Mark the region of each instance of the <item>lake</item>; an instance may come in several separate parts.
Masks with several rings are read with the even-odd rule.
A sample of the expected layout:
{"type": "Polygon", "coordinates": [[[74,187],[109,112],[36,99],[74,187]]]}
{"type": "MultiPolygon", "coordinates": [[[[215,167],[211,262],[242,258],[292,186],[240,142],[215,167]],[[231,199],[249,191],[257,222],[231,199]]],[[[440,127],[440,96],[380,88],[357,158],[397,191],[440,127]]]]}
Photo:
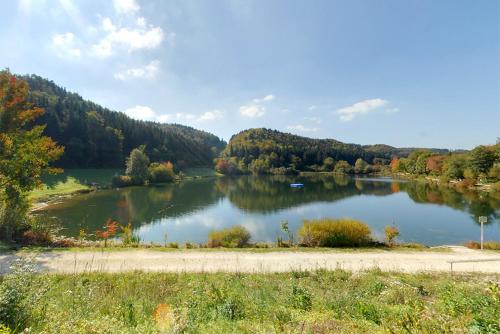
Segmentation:
{"type": "Polygon", "coordinates": [[[123,224],[130,222],[143,243],[186,242],[205,243],[209,231],[239,224],[245,226],[251,233],[253,241],[274,242],[277,236],[284,234],[280,231],[280,222],[287,220],[291,229],[296,231],[305,219],[350,217],[364,221],[371,227],[375,237],[382,238],[384,226],[395,224],[400,229],[400,241],[422,243],[428,245],[459,244],[472,240],[480,240],[480,227],[476,220],[479,215],[488,216],[488,224],[484,227],[485,240],[500,240],[500,194],[471,191],[459,192],[451,188],[416,182],[399,181],[386,178],[358,178],[335,176],[290,177],[280,176],[241,176],[237,177],[216,177],[191,180],[162,186],[136,187],[100,191],[70,198],[48,208],[42,215],[56,219],[64,228],[62,233],[68,236],[77,236],[82,227],[89,234],[101,228],[108,218],[112,218],[123,224]],[[292,188],[289,183],[303,182],[304,188],[292,188]]]}

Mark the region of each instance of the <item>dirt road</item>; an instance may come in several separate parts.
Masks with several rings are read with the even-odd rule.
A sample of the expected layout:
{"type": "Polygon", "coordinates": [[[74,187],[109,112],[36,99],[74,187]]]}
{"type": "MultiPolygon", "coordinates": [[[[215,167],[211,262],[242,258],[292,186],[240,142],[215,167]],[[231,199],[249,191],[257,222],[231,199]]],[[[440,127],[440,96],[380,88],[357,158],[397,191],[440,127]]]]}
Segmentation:
{"type": "Polygon", "coordinates": [[[351,271],[360,271],[373,268],[378,268],[384,271],[422,272],[450,271],[450,261],[478,260],[482,262],[453,263],[453,272],[473,272],[500,273],[500,252],[470,250],[463,247],[451,247],[449,252],[423,251],[386,251],[382,250],[346,252],[338,251],[327,252],[301,251],[281,251],[260,253],[248,251],[200,251],[194,250],[164,251],[142,250],[106,251],[62,251],[35,253],[14,253],[0,255],[0,273],[8,272],[10,264],[20,256],[33,258],[39,272],[70,273],[78,273],[91,271],[114,272],[123,272],[137,270],[155,272],[280,272],[296,270],[334,269],[339,268],[351,271]],[[483,261],[495,259],[499,261],[483,261]]]}

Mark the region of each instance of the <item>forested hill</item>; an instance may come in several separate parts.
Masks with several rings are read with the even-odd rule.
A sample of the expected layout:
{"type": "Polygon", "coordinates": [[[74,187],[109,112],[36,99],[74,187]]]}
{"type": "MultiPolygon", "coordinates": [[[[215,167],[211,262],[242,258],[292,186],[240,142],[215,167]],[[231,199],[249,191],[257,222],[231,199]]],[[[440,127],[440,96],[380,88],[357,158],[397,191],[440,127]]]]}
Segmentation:
{"type": "Polygon", "coordinates": [[[53,82],[35,75],[19,76],[19,78],[27,81],[30,87],[30,99],[34,105],[45,109],[45,114],[36,121],[41,124],[46,124],[45,134],[51,137],[65,147],[65,153],[58,163],[62,167],[78,167],[82,168],[91,167],[120,167],[124,165],[124,161],[131,150],[141,145],[146,145],[146,152],[152,161],[163,161],[170,160],[179,167],[194,166],[212,166],[213,160],[225,146],[225,142],[212,134],[189,127],[175,124],[162,124],[131,119],[123,113],[112,111],[90,101],[85,100],[77,94],[69,92],[58,86],[53,82]]]}
{"type": "MultiPolygon", "coordinates": [[[[263,128],[244,130],[233,136],[223,152],[217,168],[223,172],[228,169],[243,172],[252,172],[257,173],[270,171],[274,168],[289,168],[293,170],[320,170],[322,166],[343,160],[354,166],[357,159],[362,159],[369,163],[375,163],[388,164],[393,156],[403,157],[418,149],[410,148],[400,149],[385,145],[364,146],[344,143],[333,139],[314,139],[263,128]]],[[[276,170],[272,173],[286,173],[286,170],[276,170]]],[[[446,150],[436,150],[440,153],[449,152],[446,150]]]]}
{"type": "MultiPolygon", "coordinates": [[[[413,147],[403,148],[399,148],[383,144],[377,144],[373,145],[364,145],[363,148],[368,152],[372,153],[380,158],[390,159],[395,156],[400,157],[405,157],[409,156],[413,152],[418,150],[422,150],[425,148],[417,148],[413,147]]],[[[424,149],[437,154],[446,154],[450,152],[450,151],[446,149],[430,148],[426,148],[424,149]]],[[[462,150],[461,152],[466,152],[462,150]]]]}
{"type": "Polygon", "coordinates": [[[233,136],[222,154],[223,158],[230,159],[237,163],[239,170],[250,169],[258,169],[262,166],[263,169],[268,169],[272,167],[286,167],[293,166],[294,169],[301,170],[306,169],[306,166],[323,165],[324,161],[327,157],[333,158],[335,161],[344,160],[352,164],[359,158],[371,162],[376,155],[363,149],[361,145],[347,144],[331,139],[314,139],[268,129],[258,128],[243,131],[233,136]]]}

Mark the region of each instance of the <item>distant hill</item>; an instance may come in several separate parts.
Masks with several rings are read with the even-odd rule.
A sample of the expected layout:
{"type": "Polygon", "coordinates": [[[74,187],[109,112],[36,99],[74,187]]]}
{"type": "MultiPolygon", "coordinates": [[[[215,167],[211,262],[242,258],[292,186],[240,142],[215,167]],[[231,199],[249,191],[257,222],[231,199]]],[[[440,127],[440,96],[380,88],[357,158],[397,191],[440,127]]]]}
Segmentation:
{"type": "Polygon", "coordinates": [[[226,145],[224,141],[212,134],[189,127],[175,124],[162,124],[131,119],[123,113],[110,110],[90,101],[83,99],[80,95],[67,91],[53,82],[35,75],[19,76],[19,78],[27,81],[30,87],[30,100],[34,105],[45,109],[45,114],[36,121],[41,124],[46,124],[45,134],[51,137],[65,147],[65,153],[58,163],[61,167],[77,167],[81,168],[92,167],[120,167],[124,165],[124,161],[132,149],[142,145],[146,145],[146,152],[152,161],[161,161],[170,160],[179,167],[196,166],[213,166],[213,160],[226,145]]]}
{"type": "Polygon", "coordinates": [[[376,144],[374,145],[363,145],[363,149],[374,154],[380,158],[390,159],[394,156],[401,157],[406,157],[414,151],[419,150],[429,150],[435,153],[440,154],[446,154],[451,152],[447,149],[429,148],[398,148],[391,146],[383,144],[376,144]]]}
{"type": "MultiPolygon", "coordinates": [[[[405,157],[418,148],[397,148],[386,145],[373,145],[363,146],[355,144],[344,143],[333,139],[315,139],[263,128],[257,128],[243,131],[233,136],[222,153],[221,157],[230,163],[241,172],[251,171],[256,172],[266,172],[274,168],[284,167],[299,170],[312,170],[324,164],[325,158],[330,157],[337,161],[344,160],[353,165],[359,157],[369,163],[377,162],[388,164],[392,156],[405,157]]],[[[431,149],[437,153],[447,153],[449,150],[431,149]]]]}

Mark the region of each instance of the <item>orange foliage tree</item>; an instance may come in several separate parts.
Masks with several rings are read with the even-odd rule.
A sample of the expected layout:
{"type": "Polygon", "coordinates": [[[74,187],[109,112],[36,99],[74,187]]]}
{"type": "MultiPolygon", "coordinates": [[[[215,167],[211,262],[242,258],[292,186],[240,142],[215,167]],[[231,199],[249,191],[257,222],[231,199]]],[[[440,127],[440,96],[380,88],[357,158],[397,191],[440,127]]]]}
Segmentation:
{"type": "Polygon", "coordinates": [[[427,159],[426,166],[426,171],[430,174],[441,174],[443,167],[445,159],[445,157],[436,155],[437,156],[432,156],[427,159]]]}
{"type": "Polygon", "coordinates": [[[103,239],[104,241],[104,247],[107,247],[107,242],[110,237],[114,236],[117,232],[119,227],[119,223],[115,221],[110,218],[108,218],[104,227],[104,230],[97,230],[95,234],[99,238],[103,239]]]}
{"type": "Polygon", "coordinates": [[[48,165],[62,155],[64,148],[58,145],[50,138],[43,135],[45,125],[34,125],[34,121],[45,111],[40,108],[35,108],[27,101],[29,89],[28,85],[24,80],[19,80],[7,70],[0,71],[0,238],[11,240],[23,227],[28,225],[27,216],[28,207],[27,194],[35,188],[42,184],[41,177],[43,173],[55,173],[61,170],[52,168],[48,165]]]}
{"type": "Polygon", "coordinates": [[[393,157],[390,163],[391,171],[393,172],[397,172],[399,169],[399,159],[397,157],[393,157]]]}

